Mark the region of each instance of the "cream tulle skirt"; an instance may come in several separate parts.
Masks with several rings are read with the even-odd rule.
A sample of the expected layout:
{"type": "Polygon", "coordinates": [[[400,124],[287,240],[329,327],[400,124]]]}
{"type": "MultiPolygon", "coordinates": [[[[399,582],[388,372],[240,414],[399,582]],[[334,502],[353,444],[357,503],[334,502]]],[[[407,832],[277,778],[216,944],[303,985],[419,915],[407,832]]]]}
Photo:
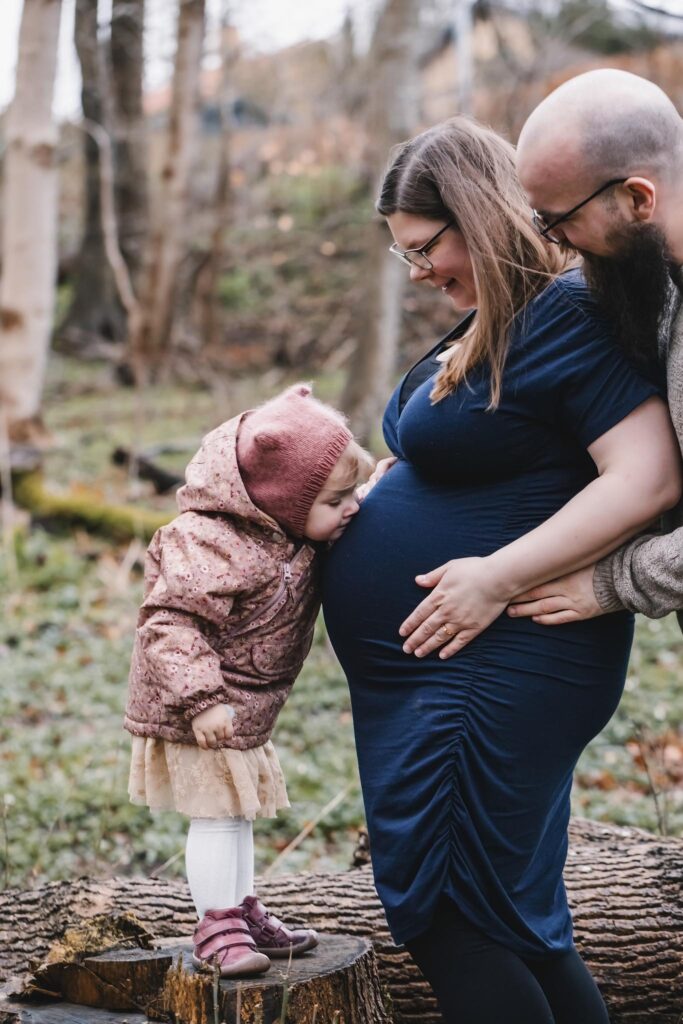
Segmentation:
{"type": "Polygon", "coordinates": [[[129,780],[129,795],[132,802],[148,806],[153,811],[174,810],[192,817],[220,818],[241,816],[250,820],[259,817],[275,817],[277,810],[290,806],[279,760],[273,744],[269,741],[262,746],[245,750],[228,749],[204,750],[193,745],[174,743],[158,739],[133,736],[131,766],[129,780]]]}

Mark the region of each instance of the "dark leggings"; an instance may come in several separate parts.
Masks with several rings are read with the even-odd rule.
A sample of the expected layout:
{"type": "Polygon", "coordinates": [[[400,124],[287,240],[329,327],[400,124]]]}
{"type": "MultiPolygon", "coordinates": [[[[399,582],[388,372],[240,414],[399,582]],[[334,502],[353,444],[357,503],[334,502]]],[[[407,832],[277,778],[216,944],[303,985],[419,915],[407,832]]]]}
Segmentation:
{"type": "Polygon", "coordinates": [[[443,900],[428,931],[406,943],[407,949],[434,990],[445,1024],[609,1024],[606,1008],[593,978],[576,950],[535,958],[523,958],[493,941],[469,923],[451,901],[443,900]]]}

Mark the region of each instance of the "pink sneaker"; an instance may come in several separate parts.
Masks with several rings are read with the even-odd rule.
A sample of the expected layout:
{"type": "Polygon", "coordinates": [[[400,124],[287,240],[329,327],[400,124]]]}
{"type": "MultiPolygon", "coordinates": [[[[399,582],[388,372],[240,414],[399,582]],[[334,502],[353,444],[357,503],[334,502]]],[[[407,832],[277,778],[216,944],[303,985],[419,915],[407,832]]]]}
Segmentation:
{"type": "Polygon", "coordinates": [[[212,970],[217,963],[222,977],[247,976],[265,973],[270,968],[270,961],[267,956],[257,950],[248,925],[243,916],[241,908],[237,907],[220,910],[208,910],[195,930],[193,938],[194,944],[193,964],[199,970],[212,970]]]}
{"type": "Polygon", "coordinates": [[[266,909],[256,896],[247,896],[240,905],[244,919],[258,951],[272,958],[284,958],[290,955],[295,957],[319,944],[316,932],[311,929],[290,929],[266,909]]]}

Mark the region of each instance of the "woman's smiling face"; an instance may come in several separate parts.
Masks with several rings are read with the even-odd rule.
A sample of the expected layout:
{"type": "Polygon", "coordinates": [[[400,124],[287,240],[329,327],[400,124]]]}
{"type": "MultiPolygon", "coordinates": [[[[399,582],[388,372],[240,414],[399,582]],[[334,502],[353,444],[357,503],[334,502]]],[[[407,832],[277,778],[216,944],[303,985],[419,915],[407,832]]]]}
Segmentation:
{"type": "MultiPolygon", "coordinates": [[[[426,254],[434,268],[429,270],[413,265],[409,268],[411,280],[425,283],[442,290],[457,311],[465,311],[477,307],[477,294],[473,268],[468,249],[462,234],[454,225],[443,232],[426,254]]],[[[401,250],[419,249],[427,244],[445,223],[398,211],[387,217],[387,222],[396,243],[401,250]]]]}

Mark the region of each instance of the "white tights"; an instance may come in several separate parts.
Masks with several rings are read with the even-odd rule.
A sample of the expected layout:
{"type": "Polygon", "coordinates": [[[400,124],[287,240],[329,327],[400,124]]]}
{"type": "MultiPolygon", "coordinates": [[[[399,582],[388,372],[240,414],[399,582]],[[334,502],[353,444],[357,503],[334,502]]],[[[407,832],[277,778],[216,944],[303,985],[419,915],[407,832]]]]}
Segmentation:
{"type": "Polygon", "coordinates": [[[186,872],[191,895],[200,920],[208,909],[224,909],[238,906],[244,898],[254,892],[254,875],[253,823],[241,817],[221,819],[197,818],[191,819],[186,846],[186,872]]]}

